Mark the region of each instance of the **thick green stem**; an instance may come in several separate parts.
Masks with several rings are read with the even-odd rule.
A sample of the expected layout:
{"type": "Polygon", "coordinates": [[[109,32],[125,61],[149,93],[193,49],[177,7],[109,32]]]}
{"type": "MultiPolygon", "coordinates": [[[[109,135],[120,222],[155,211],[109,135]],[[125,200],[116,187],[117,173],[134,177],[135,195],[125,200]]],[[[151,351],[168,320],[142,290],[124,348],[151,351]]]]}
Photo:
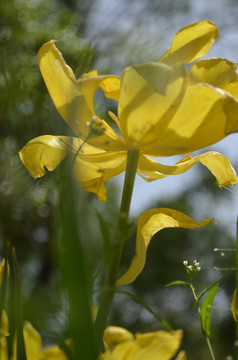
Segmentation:
{"type": "Polygon", "coordinates": [[[103,334],[111,307],[115,291],[116,282],[123,249],[127,231],[129,212],[134,183],[137,167],[139,155],[139,151],[134,149],[128,150],[127,159],[127,163],[124,184],[122,197],[120,211],[118,217],[117,225],[115,231],[113,242],[111,247],[110,260],[106,279],[102,294],[100,300],[98,312],[95,324],[96,334],[98,341],[98,350],[101,350],[103,334]]]}
{"type": "Polygon", "coordinates": [[[237,217],[236,235],[236,328],[235,341],[234,346],[235,344],[235,360],[238,360],[238,323],[237,319],[238,309],[238,219],[237,217]]]}

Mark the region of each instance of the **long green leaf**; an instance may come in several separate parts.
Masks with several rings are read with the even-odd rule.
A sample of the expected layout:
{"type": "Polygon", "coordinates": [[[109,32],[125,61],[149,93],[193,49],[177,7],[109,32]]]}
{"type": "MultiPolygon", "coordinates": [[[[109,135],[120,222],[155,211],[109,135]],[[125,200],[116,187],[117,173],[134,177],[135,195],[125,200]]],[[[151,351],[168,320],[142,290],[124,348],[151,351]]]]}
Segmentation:
{"type": "Polygon", "coordinates": [[[216,284],[210,291],[204,301],[201,308],[201,317],[202,327],[204,334],[208,337],[210,337],[210,324],[211,316],[210,312],[212,304],[213,304],[214,298],[218,289],[218,284],[216,284]]]}
{"type": "Polygon", "coordinates": [[[167,287],[177,285],[182,285],[186,287],[189,287],[190,289],[190,284],[184,281],[176,280],[178,281],[174,281],[165,285],[167,287]]]}

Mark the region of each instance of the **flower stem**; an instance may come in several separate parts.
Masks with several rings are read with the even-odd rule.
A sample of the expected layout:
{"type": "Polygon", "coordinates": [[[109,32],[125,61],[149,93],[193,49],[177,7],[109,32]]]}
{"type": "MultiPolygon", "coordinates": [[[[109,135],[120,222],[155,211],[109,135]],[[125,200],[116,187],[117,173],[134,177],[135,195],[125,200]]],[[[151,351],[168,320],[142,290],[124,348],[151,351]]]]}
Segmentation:
{"type": "Polygon", "coordinates": [[[235,360],[238,360],[238,323],[237,319],[238,303],[238,219],[237,217],[236,235],[236,326],[235,341],[234,346],[235,344],[235,360]]]}
{"type": "MultiPolygon", "coordinates": [[[[195,305],[197,308],[201,324],[202,326],[201,310],[198,303],[199,303],[199,299],[196,294],[195,289],[192,283],[190,283],[190,288],[192,292],[195,301],[195,305]]],[[[207,336],[203,331],[203,334],[205,338],[209,351],[211,360],[215,360],[215,356],[213,351],[209,336],[207,336]]]]}
{"type": "Polygon", "coordinates": [[[104,287],[101,295],[97,317],[95,323],[98,351],[101,351],[103,334],[111,307],[115,291],[117,277],[127,231],[129,212],[134,183],[137,167],[139,156],[139,150],[132,149],[128,150],[126,170],[123,190],[120,209],[116,228],[110,252],[110,262],[108,266],[108,269],[104,287]]]}

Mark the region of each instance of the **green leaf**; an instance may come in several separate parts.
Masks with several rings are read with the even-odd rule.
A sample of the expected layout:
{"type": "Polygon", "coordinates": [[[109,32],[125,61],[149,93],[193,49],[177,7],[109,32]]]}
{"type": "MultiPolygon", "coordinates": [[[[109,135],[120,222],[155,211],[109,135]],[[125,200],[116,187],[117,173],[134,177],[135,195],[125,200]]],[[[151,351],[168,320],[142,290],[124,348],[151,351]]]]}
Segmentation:
{"type": "Polygon", "coordinates": [[[210,318],[211,320],[210,310],[213,303],[214,298],[218,289],[218,284],[216,284],[211,290],[208,294],[203,303],[201,309],[201,317],[202,327],[204,334],[208,337],[210,337],[210,318]]]}
{"type": "Polygon", "coordinates": [[[198,297],[198,303],[207,291],[208,292],[215,284],[216,284],[221,280],[222,276],[221,276],[211,284],[205,289],[204,289],[198,297]]]}
{"type": "Polygon", "coordinates": [[[178,281],[174,281],[164,286],[167,286],[165,287],[177,285],[182,285],[186,287],[190,288],[190,287],[189,283],[188,283],[184,281],[176,280],[178,281]]]}

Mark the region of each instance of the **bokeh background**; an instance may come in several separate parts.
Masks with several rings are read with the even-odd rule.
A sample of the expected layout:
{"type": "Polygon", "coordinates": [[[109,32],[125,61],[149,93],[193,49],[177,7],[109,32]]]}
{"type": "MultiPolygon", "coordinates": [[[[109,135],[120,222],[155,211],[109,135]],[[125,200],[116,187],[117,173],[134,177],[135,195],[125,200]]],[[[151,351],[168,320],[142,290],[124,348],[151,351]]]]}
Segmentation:
{"type": "MultiPolygon", "coordinates": [[[[238,60],[238,0],[219,0],[215,1],[199,0],[133,0],[129,1],[90,0],[2,0],[0,4],[0,147],[0,250],[2,255],[5,242],[9,239],[16,248],[21,271],[24,306],[24,318],[32,322],[41,333],[45,342],[50,342],[54,333],[61,333],[67,318],[67,308],[64,297],[60,292],[60,279],[54,246],[57,210],[61,201],[57,185],[59,174],[57,170],[40,179],[33,180],[19,161],[18,152],[30,139],[43,134],[65,134],[69,131],[56,111],[48,94],[37,65],[36,54],[42,43],[56,38],[58,47],[77,76],[96,67],[101,74],[110,73],[121,75],[125,66],[146,61],[156,61],[169,45],[175,32],[187,24],[207,18],[219,26],[221,36],[208,55],[228,58],[234,61],[238,60]]],[[[237,186],[232,188],[232,192],[217,187],[211,174],[200,164],[186,173],[149,184],[137,177],[132,203],[132,229],[123,259],[125,267],[133,256],[136,218],[144,210],[154,207],[172,207],[184,212],[198,220],[216,217],[213,223],[209,228],[196,231],[166,230],[155,236],[149,248],[147,264],[143,272],[129,290],[142,297],[175,328],[182,328],[184,332],[184,346],[190,359],[203,359],[208,357],[207,351],[191,296],[186,288],[174,287],[165,288],[166,284],[174,280],[186,280],[186,275],[182,262],[197,259],[201,264],[202,270],[196,280],[197,290],[201,290],[221,275],[220,288],[214,304],[218,309],[212,309],[212,342],[218,360],[232,354],[234,338],[234,325],[229,308],[235,284],[235,275],[233,271],[215,271],[213,267],[234,267],[234,252],[214,252],[213,248],[234,248],[235,240],[238,194],[237,186]]],[[[92,233],[91,262],[98,264],[103,247],[97,212],[110,224],[115,224],[123,177],[119,176],[107,183],[108,201],[101,205],[93,194],[89,199],[89,214],[92,233]]],[[[123,294],[117,294],[110,322],[126,327],[134,332],[156,330],[160,325],[147,311],[123,294]]],[[[232,160],[233,165],[238,172],[237,134],[210,148],[221,152],[232,160]]],[[[97,110],[106,118],[107,107],[111,105],[98,93],[97,110]]],[[[172,159],[159,159],[164,163],[171,164],[177,161],[176,157],[172,159]]]]}

